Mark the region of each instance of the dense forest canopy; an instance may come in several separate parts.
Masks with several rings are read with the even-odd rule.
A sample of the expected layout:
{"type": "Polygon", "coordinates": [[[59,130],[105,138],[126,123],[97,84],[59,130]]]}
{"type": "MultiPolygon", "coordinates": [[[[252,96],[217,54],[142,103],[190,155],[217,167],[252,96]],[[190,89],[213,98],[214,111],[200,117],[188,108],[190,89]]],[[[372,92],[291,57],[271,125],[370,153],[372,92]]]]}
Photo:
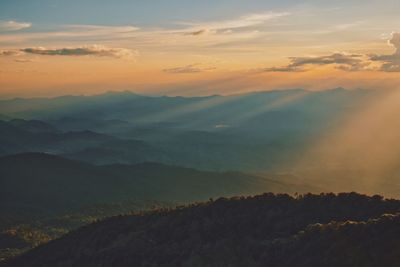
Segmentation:
{"type": "Polygon", "coordinates": [[[333,266],[398,266],[400,258],[400,245],[398,238],[400,231],[400,201],[385,199],[378,195],[370,197],[354,193],[328,194],[315,195],[309,194],[294,197],[284,194],[275,195],[270,193],[251,197],[222,198],[202,203],[124,216],[118,216],[88,225],[49,243],[38,247],[14,259],[4,262],[1,266],[333,266]]]}

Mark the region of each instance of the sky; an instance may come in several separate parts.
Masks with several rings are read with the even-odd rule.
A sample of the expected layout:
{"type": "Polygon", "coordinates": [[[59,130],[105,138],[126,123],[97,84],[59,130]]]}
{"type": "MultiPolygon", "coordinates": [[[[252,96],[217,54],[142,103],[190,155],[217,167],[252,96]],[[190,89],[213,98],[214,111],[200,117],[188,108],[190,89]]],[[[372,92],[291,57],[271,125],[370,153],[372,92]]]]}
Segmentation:
{"type": "Polygon", "coordinates": [[[50,96],[73,94],[94,94],[110,91],[128,90],[146,94],[189,95],[231,94],[252,91],[300,88],[311,90],[323,90],[337,87],[374,89],[397,88],[400,84],[400,0],[367,0],[335,1],[315,0],[305,1],[285,0],[275,1],[247,0],[193,1],[189,0],[127,1],[82,0],[78,1],[40,0],[33,1],[11,0],[0,0],[0,98],[50,96]]]}

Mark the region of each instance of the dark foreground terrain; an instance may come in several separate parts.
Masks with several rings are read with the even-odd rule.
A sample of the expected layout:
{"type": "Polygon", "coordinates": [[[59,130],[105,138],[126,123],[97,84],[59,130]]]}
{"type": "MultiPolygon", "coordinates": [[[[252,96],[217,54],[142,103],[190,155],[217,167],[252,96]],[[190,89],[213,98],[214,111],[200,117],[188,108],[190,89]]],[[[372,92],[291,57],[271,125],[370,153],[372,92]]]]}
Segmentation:
{"type": "Polygon", "coordinates": [[[194,169],[155,163],[96,165],[63,158],[59,156],[41,153],[22,153],[20,154],[0,157],[0,261],[19,254],[41,244],[46,243],[84,225],[107,217],[163,207],[174,207],[179,204],[203,201],[218,197],[228,197],[238,195],[254,195],[267,191],[276,193],[283,192],[291,193],[317,191],[316,187],[280,181],[287,176],[277,175],[271,175],[267,178],[239,172],[225,172],[201,171],[194,169]]]}
{"type": "Polygon", "coordinates": [[[161,266],[361,266],[400,266],[400,200],[386,200],[379,196],[370,197],[353,193],[315,195],[309,194],[297,197],[281,194],[266,194],[253,197],[223,198],[214,201],[173,209],[163,209],[134,215],[118,216],[87,225],[60,238],[31,250],[17,257],[2,262],[0,266],[161,266]]]}

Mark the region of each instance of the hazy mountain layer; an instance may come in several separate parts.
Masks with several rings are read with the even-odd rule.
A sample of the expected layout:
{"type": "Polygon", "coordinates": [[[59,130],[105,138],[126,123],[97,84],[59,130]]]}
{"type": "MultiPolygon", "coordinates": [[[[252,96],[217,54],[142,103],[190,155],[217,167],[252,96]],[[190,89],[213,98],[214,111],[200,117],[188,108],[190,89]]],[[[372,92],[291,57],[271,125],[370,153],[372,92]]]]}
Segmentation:
{"type": "Polygon", "coordinates": [[[356,90],[350,91],[339,88],[320,92],[312,92],[301,89],[252,93],[228,96],[190,97],[153,97],[137,95],[129,92],[111,93],[94,96],[70,96],[51,98],[0,100],[0,113],[12,118],[36,119],[32,121],[15,120],[1,123],[3,140],[0,144],[0,153],[7,154],[32,151],[53,153],[76,159],[98,164],[123,163],[136,163],[146,161],[152,161],[209,170],[281,171],[300,159],[305,150],[324,134],[329,133],[346,117],[363,107],[368,106],[369,101],[380,95],[378,91],[356,90]],[[58,132],[42,133],[46,129],[57,129],[58,132]],[[38,123],[45,125],[38,135],[38,123]]]}
{"type": "Polygon", "coordinates": [[[277,176],[274,180],[236,172],[209,172],[186,168],[170,166],[154,163],[146,163],[134,165],[111,165],[97,166],[46,154],[34,153],[28,153],[0,158],[0,190],[2,210],[4,214],[11,213],[23,214],[28,213],[43,214],[69,211],[89,204],[115,202],[133,199],[184,202],[205,200],[212,197],[254,194],[267,191],[278,192],[301,192],[313,190],[313,187],[280,183],[277,176]]]}

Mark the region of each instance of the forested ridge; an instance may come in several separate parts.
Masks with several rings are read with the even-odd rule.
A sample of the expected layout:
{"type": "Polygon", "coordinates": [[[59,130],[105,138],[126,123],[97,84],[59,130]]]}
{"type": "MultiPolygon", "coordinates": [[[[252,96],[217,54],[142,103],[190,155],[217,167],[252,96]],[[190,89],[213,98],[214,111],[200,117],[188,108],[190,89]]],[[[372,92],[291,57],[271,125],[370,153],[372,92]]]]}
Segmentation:
{"type": "Polygon", "coordinates": [[[269,193],[252,197],[223,198],[171,209],[167,208],[131,215],[112,217],[83,227],[47,244],[36,248],[16,258],[6,261],[1,266],[364,266],[400,266],[400,243],[397,239],[400,235],[400,201],[385,199],[377,195],[371,197],[354,193],[326,194],[317,195],[309,194],[294,197],[284,194],[269,193]]]}

